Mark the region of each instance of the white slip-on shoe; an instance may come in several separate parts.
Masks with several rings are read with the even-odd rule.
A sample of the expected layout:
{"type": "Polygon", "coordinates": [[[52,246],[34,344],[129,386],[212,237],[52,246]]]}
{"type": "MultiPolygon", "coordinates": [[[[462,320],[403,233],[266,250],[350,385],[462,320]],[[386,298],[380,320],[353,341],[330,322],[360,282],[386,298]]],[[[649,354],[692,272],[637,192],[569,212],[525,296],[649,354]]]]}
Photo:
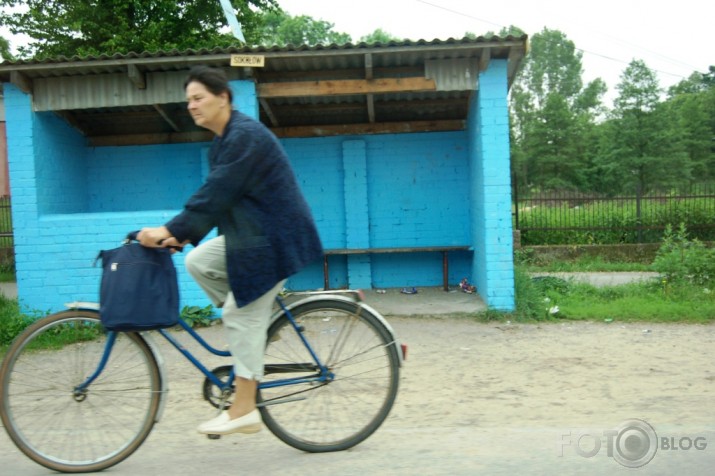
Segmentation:
{"type": "Polygon", "coordinates": [[[209,428],[213,427],[217,425],[224,424],[231,420],[227,411],[223,411],[217,416],[212,419],[205,422],[199,425],[196,429],[201,433],[203,433],[204,428],[209,428]]]}
{"type": "Polygon", "coordinates": [[[215,435],[226,435],[234,433],[243,433],[247,434],[259,432],[263,426],[259,410],[256,409],[251,412],[243,416],[236,419],[231,420],[227,412],[223,412],[218,416],[200,425],[197,429],[199,433],[215,435]]]}

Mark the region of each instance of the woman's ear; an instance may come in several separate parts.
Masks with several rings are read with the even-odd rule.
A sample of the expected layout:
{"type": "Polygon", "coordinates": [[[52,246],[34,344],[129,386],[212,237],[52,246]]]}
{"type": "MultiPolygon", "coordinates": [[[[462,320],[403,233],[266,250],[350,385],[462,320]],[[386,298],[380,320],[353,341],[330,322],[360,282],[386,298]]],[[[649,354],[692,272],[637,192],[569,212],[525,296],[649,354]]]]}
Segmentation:
{"type": "Polygon", "coordinates": [[[231,106],[229,96],[229,94],[225,91],[221,93],[220,96],[224,101],[224,106],[231,106]]]}

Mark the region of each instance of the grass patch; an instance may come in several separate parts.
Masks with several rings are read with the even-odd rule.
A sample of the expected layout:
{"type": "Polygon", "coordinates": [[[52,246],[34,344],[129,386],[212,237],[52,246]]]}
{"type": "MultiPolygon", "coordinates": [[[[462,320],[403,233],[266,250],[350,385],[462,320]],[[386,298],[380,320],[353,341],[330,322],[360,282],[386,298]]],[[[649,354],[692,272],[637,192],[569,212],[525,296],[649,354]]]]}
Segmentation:
{"type": "MultiPolygon", "coordinates": [[[[476,316],[479,321],[510,320],[521,322],[556,322],[566,320],[585,320],[607,322],[629,322],[680,323],[698,324],[715,322],[715,283],[695,285],[692,281],[659,279],[616,286],[598,287],[552,276],[532,278],[529,273],[534,269],[524,264],[516,264],[515,272],[516,310],[510,314],[491,310],[476,316]]],[[[584,268],[571,268],[570,271],[584,271],[584,268]]]]}
{"type": "Polygon", "coordinates": [[[550,290],[546,296],[554,306],[558,306],[559,310],[552,318],[556,319],[589,320],[611,322],[624,322],[687,323],[696,324],[711,323],[715,321],[715,293],[705,286],[669,285],[656,281],[610,287],[598,288],[585,284],[576,284],[568,283],[564,290],[550,290]]]}

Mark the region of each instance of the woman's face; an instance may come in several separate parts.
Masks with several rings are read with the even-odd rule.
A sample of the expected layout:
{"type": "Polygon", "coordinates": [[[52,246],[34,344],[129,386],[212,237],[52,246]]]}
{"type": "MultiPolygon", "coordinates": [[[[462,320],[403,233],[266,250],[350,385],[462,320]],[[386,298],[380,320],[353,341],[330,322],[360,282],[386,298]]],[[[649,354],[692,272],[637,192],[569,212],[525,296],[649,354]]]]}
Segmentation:
{"type": "Polygon", "coordinates": [[[208,90],[203,83],[192,81],[186,87],[187,108],[196,125],[215,131],[217,126],[222,126],[221,122],[225,120],[226,112],[228,105],[228,94],[226,93],[215,95],[208,90]]]}

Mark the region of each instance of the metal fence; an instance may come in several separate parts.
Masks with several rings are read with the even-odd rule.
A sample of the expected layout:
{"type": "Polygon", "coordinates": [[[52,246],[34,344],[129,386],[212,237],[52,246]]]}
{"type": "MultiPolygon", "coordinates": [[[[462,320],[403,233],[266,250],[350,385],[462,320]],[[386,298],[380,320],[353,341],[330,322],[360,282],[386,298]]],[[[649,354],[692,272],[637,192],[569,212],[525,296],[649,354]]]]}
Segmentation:
{"type": "Polygon", "coordinates": [[[0,199],[0,270],[14,266],[14,249],[13,228],[11,214],[11,201],[9,196],[2,196],[0,199]]]}
{"type": "Polygon", "coordinates": [[[572,191],[528,192],[514,189],[514,227],[520,231],[522,244],[607,244],[630,243],[653,243],[661,241],[665,228],[669,225],[676,228],[684,224],[690,237],[706,241],[715,241],[715,184],[699,184],[683,189],[642,193],[635,192],[616,196],[610,196],[572,191]]]}
{"type": "MultiPolygon", "coordinates": [[[[0,238],[4,239],[9,237],[11,240],[13,235],[13,230],[11,216],[11,200],[9,196],[2,196],[0,199],[0,238]]],[[[4,245],[5,241],[0,241],[4,245]]],[[[10,244],[12,247],[12,240],[10,244]]]]}

